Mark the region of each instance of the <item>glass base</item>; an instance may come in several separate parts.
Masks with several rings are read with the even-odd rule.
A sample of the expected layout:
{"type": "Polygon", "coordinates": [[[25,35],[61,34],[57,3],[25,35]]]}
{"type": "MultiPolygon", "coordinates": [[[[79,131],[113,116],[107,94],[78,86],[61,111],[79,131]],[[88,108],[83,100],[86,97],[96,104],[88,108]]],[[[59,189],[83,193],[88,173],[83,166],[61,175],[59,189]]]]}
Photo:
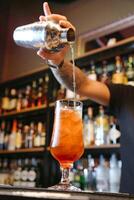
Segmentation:
{"type": "Polygon", "coordinates": [[[76,191],[80,192],[81,190],[81,189],[74,186],[70,184],[65,184],[59,183],[59,184],[49,187],[46,189],[52,190],[65,191],[76,191]]]}

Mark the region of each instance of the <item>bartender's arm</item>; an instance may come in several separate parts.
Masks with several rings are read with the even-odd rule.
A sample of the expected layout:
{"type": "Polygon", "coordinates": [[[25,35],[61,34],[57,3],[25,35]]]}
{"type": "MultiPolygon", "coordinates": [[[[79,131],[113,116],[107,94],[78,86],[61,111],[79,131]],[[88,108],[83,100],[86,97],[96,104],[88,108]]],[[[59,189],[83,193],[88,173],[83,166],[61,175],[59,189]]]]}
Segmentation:
{"type": "MultiPolygon", "coordinates": [[[[96,102],[106,106],[109,104],[110,97],[110,93],[108,87],[104,84],[100,82],[96,81],[90,80],[88,78],[79,68],[75,67],[76,83],[76,92],[82,96],[85,96],[96,102]]],[[[56,78],[60,83],[66,85],[64,86],[72,90],[73,90],[73,80],[72,82],[73,67],[71,63],[64,60],[67,52],[69,48],[70,47],[66,46],[60,52],[52,53],[49,52],[42,49],[40,49],[37,53],[39,56],[48,62],[53,66],[53,65],[58,67],[56,68],[51,67],[51,69],[53,73],[56,78]]],[[[51,20],[56,20],[61,26],[66,27],[70,27],[74,29],[73,25],[69,22],[65,16],[63,16],[56,14],[51,14],[50,7],[49,9],[48,3],[44,2],[43,7],[45,16],[40,16],[40,21],[51,20]]]]}

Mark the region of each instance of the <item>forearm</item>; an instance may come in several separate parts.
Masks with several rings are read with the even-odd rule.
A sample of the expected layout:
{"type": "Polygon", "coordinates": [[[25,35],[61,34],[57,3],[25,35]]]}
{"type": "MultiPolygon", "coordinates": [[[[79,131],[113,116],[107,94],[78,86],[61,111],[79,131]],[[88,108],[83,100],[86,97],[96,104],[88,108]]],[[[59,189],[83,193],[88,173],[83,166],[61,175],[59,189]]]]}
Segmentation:
{"type": "MultiPolygon", "coordinates": [[[[70,62],[66,62],[66,60],[63,65],[60,69],[56,69],[52,68],[51,69],[55,77],[58,81],[61,84],[65,85],[65,87],[73,91],[73,66],[70,62]]],[[[83,89],[85,84],[87,80],[87,77],[86,76],[79,68],[75,66],[75,74],[76,88],[76,92],[81,95],[85,95],[82,93],[85,93],[83,89]]]]}
{"type": "MultiPolygon", "coordinates": [[[[105,106],[109,104],[110,94],[108,87],[104,84],[97,81],[89,80],[87,76],[77,67],[75,67],[76,85],[76,93],[89,98],[92,100],[105,106]]],[[[73,91],[73,68],[72,64],[68,62],[64,62],[63,66],[59,69],[57,69],[51,68],[52,71],[54,75],[59,82],[59,83],[63,85],[67,88],[73,91]]]]}

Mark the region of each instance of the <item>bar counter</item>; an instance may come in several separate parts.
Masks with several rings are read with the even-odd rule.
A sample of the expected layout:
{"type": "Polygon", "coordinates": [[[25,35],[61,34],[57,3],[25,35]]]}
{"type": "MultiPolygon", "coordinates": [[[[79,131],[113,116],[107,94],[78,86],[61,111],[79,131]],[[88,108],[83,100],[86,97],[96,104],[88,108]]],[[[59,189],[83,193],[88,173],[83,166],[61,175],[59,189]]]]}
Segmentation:
{"type": "Polygon", "coordinates": [[[37,189],[18,188],[9,186],[0,186],[0,200],[38,200],[36,199],[43,200],[47,200],[45,199],[51,200],[55,199],[56,200],[64,200],[68,199],[69,200],[134,200],[134,196],[133,195],[118,193],[119,194],[114,193],[110,193],[94,192],[72,192],[54,191],[46,189],[41,189],[35,188],[37,189]]]}

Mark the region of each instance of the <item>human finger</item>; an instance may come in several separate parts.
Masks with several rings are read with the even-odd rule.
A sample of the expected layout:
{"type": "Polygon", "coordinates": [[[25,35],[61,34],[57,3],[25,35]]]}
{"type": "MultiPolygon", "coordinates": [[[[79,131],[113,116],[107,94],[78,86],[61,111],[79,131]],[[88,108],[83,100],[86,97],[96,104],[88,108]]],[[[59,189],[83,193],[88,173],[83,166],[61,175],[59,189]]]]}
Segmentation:
{"type": "Polygon", "coordinates": [[[46,17],[42,15],[39,17],[40,22],[41,21],[46,21],[46,17]]]}
{"type": "Polygon", "coordinates": [[[69,21],[65,20],[60,20],[59,22],[60,26],[67,28],[72,28],[75,32],[75,28],[69,21]]]}
{"type": "Polygon", "coordinates": [[[49,6],[47,2],[44,2],[43,4],[43,8],[45,16],[47,16],[51,15],[51,11],[49,6]]]}
{"type": "Polygon", "coordinates": [[[46,16],[47,21],[48,20],[52,20],[60,22],[58,21],[62,20],[67,20],[67,18],[65,16],[57,14],[53,14],[46,16]]]}

